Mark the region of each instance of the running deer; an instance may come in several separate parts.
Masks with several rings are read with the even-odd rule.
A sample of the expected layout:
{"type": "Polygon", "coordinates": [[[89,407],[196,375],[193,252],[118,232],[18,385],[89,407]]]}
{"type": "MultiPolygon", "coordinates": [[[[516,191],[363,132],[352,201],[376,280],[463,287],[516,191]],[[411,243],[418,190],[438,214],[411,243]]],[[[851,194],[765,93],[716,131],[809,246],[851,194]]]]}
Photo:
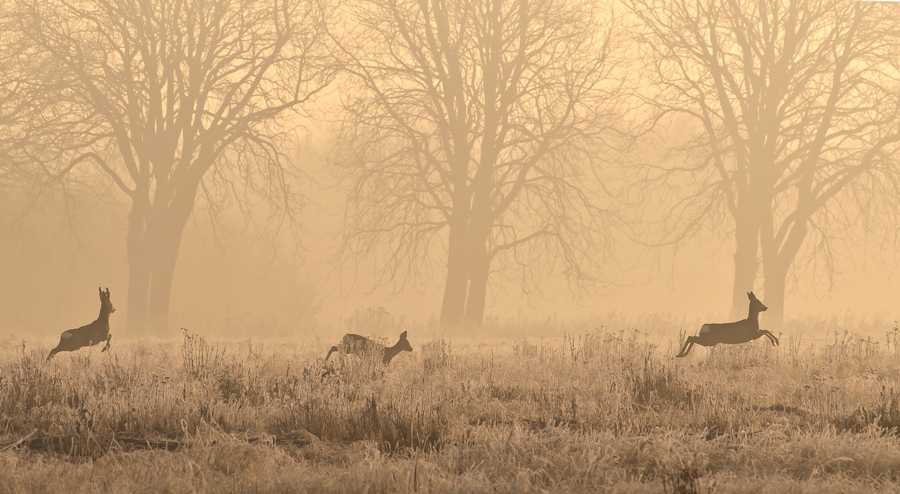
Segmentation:
{"type": "Polygon", "coordinates": [[[740,344],[749,342],[765,336],[772,342],[773,346],[779,345],[779,341],[770,331],[760,329],[758,318],[759,313],[768,309],[751,291],[747,294],[750,300],[748,319],[727,323],[705,324],[701,327],[699,336],[688,336],[680,352],[676,357],[686,357],[695,344],[707,347],[719,344],[740,344]]]}
{"type": "Polygon", "coordinates": [[[383,354],[382,361],[385,364],[389,364],[392,359],[402,351],[412,351],[412,348],[407,339],[407,332],[405,331],[400,334],[399,340],[393,347],[387,347],[362,336],[355,334],[345,334],[340,344],[331,347],[325,359],[327,361],[331,354],[338,351],[346,354],[363,355],[376,355],[383,354]]]}
{"type": "Polygon", "coordinates": [[[93,322],[89,324],[78,328],[65,331],[61,334],[60,341],[56,348],[52,349],[48,355],[47,360],[51,359],[56,353],[67,351],[74,351],[86,346],[90,346],[95,345],[105,340],[106,344],[100,352],[103,352],[109,349],[110,345],[111,335],[109,332],[109,315],[116,311],[111,302],[109,289],[107,288],[105,292],[98,287],[101,304],[100,312],[98,318],[93,322]]]}

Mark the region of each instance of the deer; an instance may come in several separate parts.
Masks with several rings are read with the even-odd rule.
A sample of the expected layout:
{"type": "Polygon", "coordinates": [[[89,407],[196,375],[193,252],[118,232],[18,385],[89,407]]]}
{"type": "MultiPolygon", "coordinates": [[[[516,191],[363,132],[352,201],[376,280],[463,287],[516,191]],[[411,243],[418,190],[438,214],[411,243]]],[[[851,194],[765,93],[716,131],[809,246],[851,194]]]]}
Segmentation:
{"type": "Polygon", "coordinates": [[[751,291],[748,295],[749,301],[749,313],[747,318],[739,321],[727,323],[709,323],[702,325],[699,336],[689,336],[676,358],[684,357],[688,355],[695,344],[707,347],[722,344],[740,344],[749,342],[764,336],[768,338],[774,346],[779,346],[779,340],[768,330],[760,329],[758,319],[759,313],[768,309],[751,291]]]}
{"type": "Polygon", "coordinates": [[[391,347],[387,347],[360,335],[348,333],[344,335],[340,344],[331,347],[325,359],[325,362],[335,352],[339,351],[344,354],[363,355],[382,355],[382,363],[386,365],[390,363],[393,358],[403,351],[407,351],[411,352],[412,348],[407,339],[407,330],[400,334],[398,342],[391,347]]]}
{"type": "Polygon", "coordinates": [[[111,335],[109,332],[109,315],[116,311],[110,299],[110,292],[107,287],[105,291],[98,287],[101,304],[99,316],[94,322],[84,326],[62,332],[59,343],[55,348],[51,350],[46,360],[50,360],[56,353],[67,351],[74,351],[86,346],[91,346],[96,345],[105,340],[106,343],[100,353],[104,352],[110,348],[111,335]]]}

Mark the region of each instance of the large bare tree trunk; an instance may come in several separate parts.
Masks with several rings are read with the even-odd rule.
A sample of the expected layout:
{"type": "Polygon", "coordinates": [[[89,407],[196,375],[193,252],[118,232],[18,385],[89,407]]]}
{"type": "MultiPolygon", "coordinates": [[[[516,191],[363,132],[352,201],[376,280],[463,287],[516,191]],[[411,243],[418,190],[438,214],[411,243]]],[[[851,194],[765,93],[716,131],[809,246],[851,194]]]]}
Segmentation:
{"type": "Polygon", "coordinates": [[[480,252],[473,252],[470,261],[470,283],[466,308],[466,321],[469,325],[478,326],[482,324],[483,320],[486,301],[487,289],[490,267],[490,259],[483,246],[480,252]]]}
{"type": "Polygon", "coordinates": [[[764,273],[764,302],[768,308],[766,320],[773,328],[778,329],[782,326],[784,314],[787,272],[793,263],[808,232],[807,219],[811,214],[810,209],[800,206],[797,211],[807,213],[799,215],[792,225],[789,232],[783,238],[775,236],[774,222],[770,219],[762,223],[761,228],[763,269],[764,273]]]}
{"type": "Polygon", "coordinates": [[[468,280],[467,273],[467,268],[461,255],[451,255],[448,256],[447,277],[441,310],[441,324],[442,328],[450,328],[462,325],[465,313],[466,293],[466,289],[468,280]]]}
{"type": "Polygon", "coordinates": [[[487,242],[493,225],[492,210],[490,202],[491,178],[490,174],[493,168],[483,163],[475,182],[475,191],[469,231],[469,242],[467,263],[469,271],[469,289],[466,306],[466,321],[468,325],[477,326],[482,325],[486,301],[487,286],[490,269],[491,257],[488,252],[487,242]]]}
{"type": "Polygon", "coordinates": [[[178,189],[169,193],[157,190],[156,195],[158,207],[141,206],[149,203],[149,199],[142,201],[137,199],[129,216],[128,245],[130,272],[128,300],[128,329],[136,335],[150,331],[155,334],[164,333],[169,329],[169,310],[173,278],[183,232],[191,213],[199,182],[184,181],[178,189]]]}
{"type": "MultiPolygon", "coordinates": [[[[177,243],[173,244],[173,240],[165,238],[167,229],[156,223],[145,231],[140,239],[129,243],[129,271],[128,314],[127,321],[129,331],[135,334],[144,334],[149,331],[156,333],[163,331],[168,327],[168,314],[169,300],[178,247],[177,243]]],[[[181,240],[179,234],[175,241],[181,240]]]]}
{"type": "Polygon", "coordinates": [[[156,232],[159,238],[153,239],[158,247],[155,254],[149,298],[149,312],[151,328],[158,333],[166,333],[169,328],[169,312],[172,284],[179,251],[184,229],[192,211],[199,183],[199,179],[196,181],[186,181],[174,192],[172,201],[169,206],[161,215],[162,222],[156,232]]]}
{"type": "Polygon", "coordinates": [[[171,291],[183,227],[167,233],[169,238],[160,239],[161,249],[155,259],[153,268],[148,307],[150,328],[156,333],[166,333],[169,328],[169,311],[171,296],[171,291]]]}
{"type": "Polygon", "coordinates": [[[732,310],[732,316],[739,316],[746,312],[747,304],[747,293],[753,290],[758,268],[759,234],[759,224],[754,218],[753,211],[744,204],[742,209],[736,217],[736,229],[735,233],[736,247],[734,258],[734,276],[732,310]]]}
{"type": "Polygon", "coordinates": [[[166,218],[165,224],[149,230],[136,248],[129,250],[130,271],[128,301],[128,330],[135,334],[142,334],[148,331],[158,334],[166,332],[169,327],[169,311],[172,285],[184,224],[175,218],[166,218]]]}
{"type": "Polygon", "coordinates": [[[448,246],[447,276],[440,317],[442,328],[450,328],[462,325],[465,314],[466,295],[469,271],[466,257],[467,249],[467,239],[468,209],[457,207],[454,211],[450,226],[448,246]]]}
{"type": "Polygon", "coordinates": [[[143,253],[136,253],[133,249],[129,249],[129,275],[127,299],[127,315],[126,322],[128,330],[133,334],[142,334],[148,327],[148,300],[150,288],[151,271],[149,263],[143,253]]]}
{"type": "Polygon", "coordinates": [[[172,285],[176,263],[176,259],[169,259],[167,255],[166,258],[159,259],[153,269],[153,273],[148,306],[149,324],[154,333],[158,334],[167,332],[169,328],[169,311],[172,285]]]}
{"type": "Polygon", "coordinates": [[[129,331],[135,334],[142,334],[148,328],[148,301],[152,269],[152,264],[150,258],[150,251],[147,247],[145,239],[145,219],[148,213],[148,208],[141,203],[135,201],[128,217],[127,244],[127,252],[129,267],[129,279],[127,299],[127,315],[126,322],[129,331]]]}
{"type": "Polygon", "coordinates": [[[783,323],[784,315],[786,288],[786,277],[788,269],[788,262],[784,262],[776,259],[774,262],[764,263],[764,295],[763,299],[765,304],[768,308],[764,316],[767,323],[770,329],[780,329],[783,323]]]}
{"type": "MultiPolygon", "coordinates": [[[[478,170],[473,179],[473,188],[472,211],[470,215],[469,240],[469,290],[466,306],[466,323],[472,326],[480,326],[483,321],[491,259],[487,245],[493,225],[495,211],[492,196],[495,169],[498,158],[498,148],[503,144],[500,135],[504,132],[501,127],[502,115],[506,109],[500,100],[498,91],[499,63],[502,58],[502,29],[493,29],[489,38],[488,56],[484,68],[484,134],[481,144],[478,170]]],[[[494,27],[501,25],[499,8],[487,13],[488,22],[494,27]]]]}

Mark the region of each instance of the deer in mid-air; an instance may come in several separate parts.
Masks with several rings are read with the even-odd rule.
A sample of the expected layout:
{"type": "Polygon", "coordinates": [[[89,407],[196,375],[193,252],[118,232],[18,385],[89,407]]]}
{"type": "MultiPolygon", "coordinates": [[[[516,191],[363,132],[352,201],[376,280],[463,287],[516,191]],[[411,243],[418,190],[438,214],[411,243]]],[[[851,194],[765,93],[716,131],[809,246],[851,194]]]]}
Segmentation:
{"type": "Polygon", "coordinates": [[[779,341],[772,333],[767,330],[760,329],[758,318],[759,313],[768,309],[751,291],[747,294],[750,300],[748,318],[739,321],[728,323],[709,323],[702,325],[699,336],[688,336],[680,352],[675,358],[688,356],[695,343],[707,347],[719,344],[739,344],[749,342],[765,336],[772,342],[773,346],[779,345],[779,341]]]}
{"type": "Polygon", "coordinates": [[[93,322],[89,324],[78,328],[65,331],[61,334],[60,341],[56,348],[52,349],[48,355],[47,360],[51,359],[56,353],[67,351],[74,351],[86,346],[90,346],[95,345],[105,340],[106,344],[101,352],[108,350],[110,346],[111,335],[109,332],[109,315],[116,311],[111,302],[109,289],[107,288],[105,292],[98,287],[101,304],[100,312],[98,318],[93,322]]]}
{"type": "Polygon", "coordinates": [[[345,334],[340,344],[331,347],[325,359],[327,361],[331,354],[338,351],[346,354],[363,355],[382,355],[382,363],[389,364],[392,359],[402,351],[412,351],[412,348],[407,339],[407,332],[405,331],[400,334],[399,341],[391,347],[387,347],[362,336],[355,334],[345,334]]]}

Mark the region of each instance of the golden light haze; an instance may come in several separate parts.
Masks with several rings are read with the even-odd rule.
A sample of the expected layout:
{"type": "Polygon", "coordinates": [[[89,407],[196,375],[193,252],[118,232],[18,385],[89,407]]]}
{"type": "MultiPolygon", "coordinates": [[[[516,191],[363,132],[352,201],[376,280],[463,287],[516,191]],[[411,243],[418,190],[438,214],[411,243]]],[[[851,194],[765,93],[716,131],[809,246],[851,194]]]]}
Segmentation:
{"type": "Polygon", "coordinates": [[[586,319],[606,315],[666,314],[678,319],[727,320],[743,305],[743,293],[751,289],[770,304],[791,318],[852,314],[899,319],[897,189],[900,112],[896,33],[883,7],[820,2],[821,16],[809,16],[791,3],[772,7],[776,31],[747,9],[635,0],[605,5],[587,1],[485,4],[483,9],[465,9],[454,3],[423,10],[415,2],[338,3],[330,10],[295,0],[241,18],[241,5],[223,0],[217,17],[197,19],[184,5],[151,21],[98,0],[98,14],[22,2],[3,22],[8,53],[33,53],[34,64],[9,56],[0,67],[9,106],[0,106],[4,171],[0,207],[0,340],[44,339],[90,321],[97,309],[96,286],[109,287],[118,310],[111,321],[119,337],[177,333],[180,327],[211,334],[247,337],[334,334],[355,311],[378,306],[405,320],[453,324],[481,322],[480,291],[487,285],[485,318],[586,319]],[[153,46],[153,37],[137,36],[166,23],[167,32],[190,31],[241,55],[221,60],[230,70],[204,72],[215,83],[204,87],[171,67],[203,68],[204,56],[180,38],[153,46]],[[255,35],[252,43],[209,34],[240,20],[255,35]],[[85,56],[80,53],[120,54],[136,42],[158,58],[85,56]],[[109,38],[90,36],[105,22],[125,26],[109,38]],[[73,28],[64,35],[49,31],[42,16],[73,28]],[[717,40],[711,51],[691,49],[711,36],[717,40]],[[234,74],[257,74],[265,83],[252,85],[234,74]],[[143,98],[120,98],[119,85],[143,98]],[[13,74],[32,84],[15,87],[13,74]],[[747,21],[714,24],[712,18],[747,21]]]}
{"type": "MultiPolygon", "coordinates": [[[[342,288],[329,260],[338,246],[337,234],[342,203],[324,201],[340,197],[336,189],[324,189],[313,194],[322,209],[309,208],[305,213],[304,251],[296,255],[287,238],[276,252],[269,241],[233,225],[218,245],[202,213],[187,228],[173,287],[172,319],[173,334],[181,325],[210,335],[223,328],[230,337],[297,336],[310,333],[327,337],[342,330],[341,321],[361,308],[383,307],[396,316],[423,322],[438,316],[441,294],[440,279],[423,292],[410,288],[397,295],[387,286],[370,293],[361,287],[342,288]]],[[[118,309],[110,321],[118,337],[129,338],[124,322],[127,263],[121,236],[124,211],[100,213],[75,235],[57,223],[47,222],[41,230],[4,236],[0,242],[3,258],[0,291],[4,309],[0,312],[0,341],[19,343],[23,339],[50,345],[59,332],[91,321],[98,310],[96,286],[109,287],[118,309]]],[[[574,298],[563,280],[549,279],[542,294],[525,295],[508,283],[493,293],[487,311],[488,317],[585,318],[616,313],[626,317],[659,313],[690,319],[727,320],[730,297],[730,247],[695,241],[678,250],[677,257],[663,256],[658,267],[654,262],[629,260],[629,253],[642,249],[624,238],[617,243],[621,257],[635,267],[611,270],[610,278],[618,284],[607,294],[574,298]]],[[[787,300],[788,318],[883,314],[887,319],[900,317],[900,288],[896,256],[887,251],[880,259],[842,258],[839,268],[842,273],[833,292],[824,295],[812,275],[801,278],[787,300]]]]}

